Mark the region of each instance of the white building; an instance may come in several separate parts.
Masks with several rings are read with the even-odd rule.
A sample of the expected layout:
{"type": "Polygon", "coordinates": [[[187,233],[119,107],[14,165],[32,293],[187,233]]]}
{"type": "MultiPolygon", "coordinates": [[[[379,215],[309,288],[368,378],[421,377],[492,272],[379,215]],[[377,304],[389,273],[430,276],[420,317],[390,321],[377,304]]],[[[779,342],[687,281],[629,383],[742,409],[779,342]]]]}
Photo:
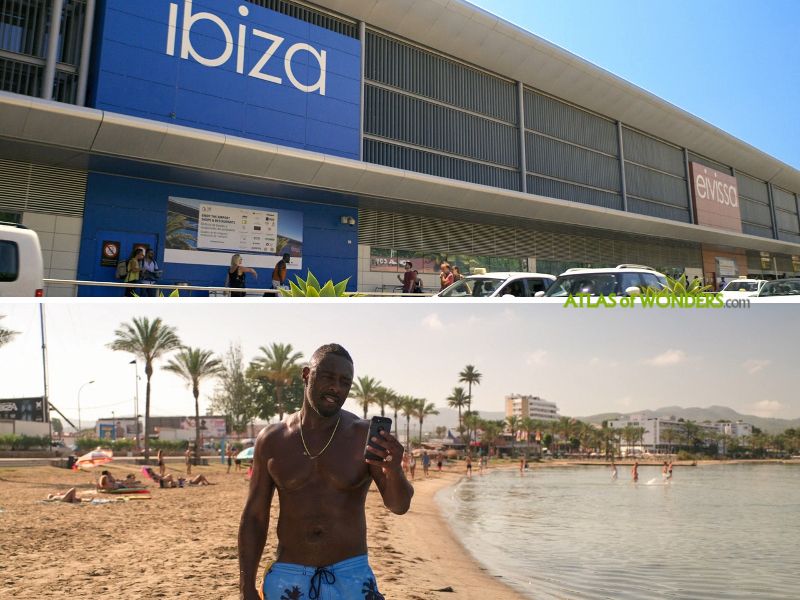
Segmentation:
{"type": "MultiPolygon", "coordinates": [[[[623,430],[629,425],[636,427],[641,427],[645,430],[639,439],[629,444],[622,437],[623,451],[634,452],[638,451],[656,453],[663,453],[672,451],[686,442],[682,438],[685,431],[685,421],[676,420],[675,417],[648,417],[644,415],[633,415],[610,421],[608,423],[609,428],[623,430]]],[[[695,423],[704,434],[704,443],[708,444],[715,440],[717,434],[723,433],[740,439],[746,436],[752,435],[752,425],[740,421],[735,423],[726,422],[710,423],[695,423]]]]}
{"type": "Polygon", "coordinates": [[[539,420],[554,421],[560,418],[556,404],[545,400],[537,396],[512,394],[505,397],[506,405],[506,417],[515,416],[522,418],[528,417],[532,419],[539,420]]]}

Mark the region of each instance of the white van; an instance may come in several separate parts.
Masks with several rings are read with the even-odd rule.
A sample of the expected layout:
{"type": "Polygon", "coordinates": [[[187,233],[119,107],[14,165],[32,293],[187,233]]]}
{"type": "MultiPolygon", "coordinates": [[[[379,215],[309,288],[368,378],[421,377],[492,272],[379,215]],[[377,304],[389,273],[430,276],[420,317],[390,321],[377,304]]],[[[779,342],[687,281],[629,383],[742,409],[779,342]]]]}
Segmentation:
{"type": "Polygon", "coordinates": [[[43,297],[43,260],[38,235],[33,231],[17,224],[0,223],[0,297],[43,297]]]}

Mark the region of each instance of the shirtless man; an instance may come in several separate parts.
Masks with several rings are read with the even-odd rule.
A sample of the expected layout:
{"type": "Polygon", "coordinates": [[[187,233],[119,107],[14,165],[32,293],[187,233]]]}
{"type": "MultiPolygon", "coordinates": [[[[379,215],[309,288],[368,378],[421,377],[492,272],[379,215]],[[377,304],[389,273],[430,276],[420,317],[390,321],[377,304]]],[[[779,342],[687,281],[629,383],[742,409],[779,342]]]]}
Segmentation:
{"type": "Polygon", "coordinates": [[[638,461],[635,461],[631,471],[632,478],[633,482],[638,482],[639,475],[638,474],[638,461]]]}
{"type": "Polygon", "coordinates": [[[371,438],[372,450],[382,460],[367,460],[363,456],[370,423],[340,409],[350,393],[354,372],[353,362],[346,350],[339,345],[329,344],[314,351],[309,365],[303,369],[304,399],[301,410],[262,430],[256,441],[252,479],[239,530],[240,596],[241,600],[257,600],[256,577],[267,536],[271,500],[277,488],[280,507],[277,531],[276,559],[267,572],[263,585],[264,600],[277,600],[282,597],[349,599],[370,593],[372,598],[382,598],[367,560],[365,501],[371,482],[375,482],[386,507],[396,514],[404,514],[409,508],[413,490],[402,470],[403,446],[385,430],[380,438],[371,438]]]}

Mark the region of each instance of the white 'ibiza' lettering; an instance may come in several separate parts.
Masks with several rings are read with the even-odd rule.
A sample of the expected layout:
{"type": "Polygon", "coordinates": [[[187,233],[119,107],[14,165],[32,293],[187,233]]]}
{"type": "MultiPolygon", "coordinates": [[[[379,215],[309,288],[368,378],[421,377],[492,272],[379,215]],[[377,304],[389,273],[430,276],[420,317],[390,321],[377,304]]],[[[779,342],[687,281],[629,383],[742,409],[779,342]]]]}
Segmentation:
{"type": "MultiPolygon", "coordinates": [[[[183,9],[182,34],[180,38],[180,60],[193,60],[206,67],[217,68],[227,64],[235,52],[236,72],[244,76],[248,36],[247,24],[241,22],[236,29],[237,36],[235,42],[232,30],[221,17],[209,12],[193,12],[193,0],[184,0],[183,9]],[[210,23],[217,27],[225,40],[225,47],[217,57],[203,56],[193,45],[191,39],[192,26],[202,21],[210,23]]],[[[286,76],[295,88],[306,93],[326,94],[326,78],[327,54],[325,50],[319,50],[306,43],[295,43],[287,49],[283,63],[286,76]],[[299,81],[294,73],[292,61],[295,53],[306,52],[315,59],[319,68],[319,76],[316,82],[306,85],[299,81]]],[[[255,28],[251,30],[252,37],[270,41],[269,45],[254,66],[248,71],[247,76],[276,84],[283,84],[283,78],[267,71],[268,65],[283,43],[286,38],[255,28]]],[[[170,3],[166,50],[167,55],[175,57],[180,4],[170,3]]],[[[249,9],[245,6],[240,6],[238,12],[243,17],[249,16],[249,9]]]]}

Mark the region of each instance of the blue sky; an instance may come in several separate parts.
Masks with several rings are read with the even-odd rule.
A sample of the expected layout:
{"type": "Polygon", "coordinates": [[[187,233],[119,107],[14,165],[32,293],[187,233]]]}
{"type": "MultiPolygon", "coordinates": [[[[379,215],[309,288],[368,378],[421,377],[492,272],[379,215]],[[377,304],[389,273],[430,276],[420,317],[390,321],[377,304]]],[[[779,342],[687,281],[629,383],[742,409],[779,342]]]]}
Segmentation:
{"type": "MultiPolygon", "coordinates": [[[[511,393],[538,395],[557,403],[562,414],[579,417],[602,412],[627,412],[673,405],[696,406],[726,405],[748,415],[800,418],[796,379],[796,342],[800,337],[796,305],[754,305],[750,310],[572,310],[559,305],[501,301],[488,303],[380,302],[370,299],[310,304],[291,300],[207,302],[181,298],[181,302],[105,300],[101,302],[72,298],[46,304],[51,401],[71,419],[77,419],[77,393],[82,384],[95,379],[81,393],[82,420],[132,414],[135,375],[130,356],[106,348],[119,324],[136,316],[160,317],[175,328],[185,344],[224,354],[230,342],[240,342],[247,362],[258,354],[258,348],[273,342],[290,343],[307,357],[320,345],[335,340],[351,350],[357,375],[371,375],[401,393],[423,398],[443,407],[464,366],[473,363],[484,376],[482,384],[474,390],[474,405],[478,411],[504,411],[504,397],[511,393]]],[[[0,303],[1,326],[23,333],[0,350],[0,397],[41,396],[43,387],[38,305],[24,302],[0,303]]],[[[191,391],[180,380],[157,367],[153,380],[153,415],[186,415],[195,412],[191,391]]],[[[212,387],[201,388],[201,412],[212,387]]],[[[144,381],[139,393],[143,407],[144,381]]],[[[346,407],[361,414],[351,402],[346,407]]]]}
{"type": "Polygon", "coordinates": [[[800,5],[796,0],[538,0],[469,0],[474,4],[531,32],[658,96],[800,170],[800,5]]]}

